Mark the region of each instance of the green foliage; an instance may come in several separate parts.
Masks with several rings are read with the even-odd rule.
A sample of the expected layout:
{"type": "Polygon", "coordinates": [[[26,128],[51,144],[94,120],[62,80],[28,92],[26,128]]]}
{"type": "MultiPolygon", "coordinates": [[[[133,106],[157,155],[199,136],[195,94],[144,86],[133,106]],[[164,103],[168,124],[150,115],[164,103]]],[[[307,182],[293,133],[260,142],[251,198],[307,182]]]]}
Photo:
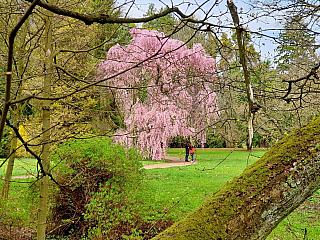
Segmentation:
{"type": "MultiPolygon", "coordinates": [[[[97,34],[92,43],[94,47],[99,46],[101,46],[94,50],[94,56],[99,58],[103,58],[105,54],[105,53],[113,45],[105,41],[108,39],[113,35],[115,31],[119,26],[116,24],[106,24],[102,25],[98,24],[100,25],[96,25],[97,30],[97,34]]],[[[92,11],[102,13],[116,17],[120,16],[121,12],[119,8],[116,10],[114,9],[115,5],[115,1],[113,0],[101,1],[103,0],[95,0],[93,1],[88,1],[89,8],[86,8],[91,10],[92,11]]]]}
{"type": "Polygon", "coordinates": [[[211,134],[207,136],[207,142],[205,143],[205,147],[208,148],[225,148],[226,146],[226,141],[224,139],[223,140],[219,134],[211,134]]]}
{"type": "MultiPolygon", "coordinates": [[[[143,24],[143,28],[145,29],[152,30],[157,30],[160,32],[165,32],[163,33],[168,34],[170,33],[175,29],[175,25],[177,25],[177,21],[172,13],[167,15],[153,20],[143,24]]],[[[153,3],[152,2],[149,6],[147,13],[143,16],[152,16],[157,13],[164,11],[165,9],[162,8],[158,11],[153,3]]]]}
{"type": "Polygon", "coordinates": [[[169,142],[169,147],[172,148],[184,148],[187,141],[188,143],[189,139],[189,138],[181,136],[176,136],[178,137],[174,137],[169,140],[170,144],[169,142]]]}
{"type": "Polygon", "coordinates": [[[275,61],[278,69],[285,72],[292,68],[292,65],[299,64],[303,64],[305,67],[307,63],[312,64],[316,61],[315,57],[315,53],[319,47],[316,43],[315,45],[316,40],[315,36],[308,31],[309,26],[309,22],[303,19],[299,13],[298,15],[294,15],[287,18],[285,24],[285,30],[280,33],[279,39],[283,43],[276,48],[277,54],[275,61]]]}
{"type": "Polygon", "coordinates": [[[253,141],[252,139],[252,144],[254,147],[258,147],[265,148],[269,147],[273,144],[271,144],[272,140],[270,137],[266,136],[264,136],[258,133],[259,132],[254,132],[253,141]]]}
{"type": "Polygon", "coordinates": [[[56,178],[63,187],[57,188],[54,196],[53,220],[57,228],[55,234],[67,236],[78,237],[82,236],[85,239],[92,239],[102,236],[106,239],[114,239],[124,235],[130,235],[135,226],[137,213],[139,209],[134,193],[137,189],[142,179],[141,165],[139,160],[142,160],[142,155],[135,149],[126,149],[122,146],[113,144],[110,139],[102,138],[87,139],[70,141],[63,144],[52,154],[52,161],[57,164],[55,171],[56,178]]]}
{"type": "Polygon", "coordinates": [[[27,117],[31,115],[34,116],[35,112],[35,110],[34,110],[32,105],[29,103],[27,104],[26,104],[22,111],[22,115],[27,116],[27,117]]]}

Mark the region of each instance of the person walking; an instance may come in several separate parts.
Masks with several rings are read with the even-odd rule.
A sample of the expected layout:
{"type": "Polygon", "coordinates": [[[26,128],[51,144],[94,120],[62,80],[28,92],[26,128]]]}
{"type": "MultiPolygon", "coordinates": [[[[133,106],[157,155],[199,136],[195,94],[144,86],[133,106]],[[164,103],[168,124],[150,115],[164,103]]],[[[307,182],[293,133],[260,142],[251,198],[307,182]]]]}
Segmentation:
{"type": "Polygon", "coordinates": [[[189,162],[188,158],[189,156],[189,152],[191,148],[191,145],[188,141],[185,146],[186,152],[185,162],[189,162]]]}
{"type": "Polygon", "coordinates": [[[189,151],[192,159],[191,162],[194,162],[194,156],[195,150],[193,146],[191,144],[190,146],[190,150],[189,151]]]}

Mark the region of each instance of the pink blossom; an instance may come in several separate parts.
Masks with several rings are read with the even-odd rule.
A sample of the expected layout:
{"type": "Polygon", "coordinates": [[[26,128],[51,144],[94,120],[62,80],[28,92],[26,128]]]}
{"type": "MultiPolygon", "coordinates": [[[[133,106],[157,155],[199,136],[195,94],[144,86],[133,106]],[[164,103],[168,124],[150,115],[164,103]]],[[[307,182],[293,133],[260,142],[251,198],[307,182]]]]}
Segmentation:
{"type": "Polygon", "coordinates": [[[113,46],[107,53],[107,58],[98,67],[99,72],[98,79],[107,78],[126,69],[133,68],[124,73],[108,80],[108,84],[123,88],[116,90],[116,100],[123,112],[125,117],[126,130],[119,128],[114,137],[115,142],[121,142],[131,147],[135,146],[148,153],[153,160],[161,160],[169,143],[170,138],[178,136],[194,136],[203,146],[206,140],[206,128],[219,114],[216,94],[211,90],[211,86],[215,79],[215,60],[207,54],[201,44],[195,44],[192,49],[188,49],[182,41],[166,38],[164,34],[153,30],[147,30],[131,29],[132,43],[125,47],[118,45],[113,46]],[[137,89],[142,86],[145,88],[137,89]]]}

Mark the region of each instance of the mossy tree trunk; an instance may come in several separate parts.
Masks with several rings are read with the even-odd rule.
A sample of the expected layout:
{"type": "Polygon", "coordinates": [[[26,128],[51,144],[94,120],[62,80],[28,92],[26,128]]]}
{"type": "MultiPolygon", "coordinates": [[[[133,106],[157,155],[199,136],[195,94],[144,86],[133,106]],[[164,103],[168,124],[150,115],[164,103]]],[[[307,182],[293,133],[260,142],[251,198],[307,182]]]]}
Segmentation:
{"type": "Polygon", "coordinates": [[[225,240],[232,239],[265,239],[279,223],[318,189],[320,188],[320,118],[318,118],[311,123],[297,130],[276,144],[262,157],[255,163],[245,170],[242,175],[234,179],[215,194],[198,209],[157,236],[153,239],[221,239],[225,240]]]}
{"type": "MultiPolygon", "coordinates": [[[[45,72],[43,97],[50,97],[51,93],[51,84],[53,61],[52,54],[53,50],[52,47],[53,43],[52,38],[52,23],[53,13],[47,10],[47,15],[45,27],[45,43],[46,57],[44,62],[45,66],[44,68],[45,72]]],[[[46,237],[46,223],[47,207],[48,197],[49,181],[49,177],[50,176],[46,175],[41,178],[40,185],[39,207],[38,210],[37,235],[37,240],[44,240],[46,237]]],[[[50,100],[44,100],[42,108],[42,122],[43,126],[42,129],[43,133],[42,137],[43,145],[43,149],[41,159],[43,167],[45,173],[49,173],[50,163],[49,157],[50,153],[50,149],[49,145],[50,139],[50,100]]],[[[52,1],[49,2],[52,3],[52,1]]]]}

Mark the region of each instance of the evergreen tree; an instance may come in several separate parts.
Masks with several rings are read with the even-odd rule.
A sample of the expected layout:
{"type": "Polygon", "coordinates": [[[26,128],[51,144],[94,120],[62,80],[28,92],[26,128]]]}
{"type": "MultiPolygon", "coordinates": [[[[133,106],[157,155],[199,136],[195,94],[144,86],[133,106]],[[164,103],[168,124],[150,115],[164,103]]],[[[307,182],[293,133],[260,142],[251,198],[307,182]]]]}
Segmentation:
{"type": "Polygon", "coordinates": [[[297,16],[289,17],[287,18],[284,26],[284,30],[280,33],[279,40],[283,43],[276,48],[277,54],[276,59],[276,63],[278,68],[281,72],[285,73],[294,68],[296,75],[300,68],[304,68],[309,65],[312,66],[319,60],[316,54],[316,50],[320,47],[314,43],[316,43],[315,35],[309,33],[308,24],[301,17],[296,15],[297,16]]]}

